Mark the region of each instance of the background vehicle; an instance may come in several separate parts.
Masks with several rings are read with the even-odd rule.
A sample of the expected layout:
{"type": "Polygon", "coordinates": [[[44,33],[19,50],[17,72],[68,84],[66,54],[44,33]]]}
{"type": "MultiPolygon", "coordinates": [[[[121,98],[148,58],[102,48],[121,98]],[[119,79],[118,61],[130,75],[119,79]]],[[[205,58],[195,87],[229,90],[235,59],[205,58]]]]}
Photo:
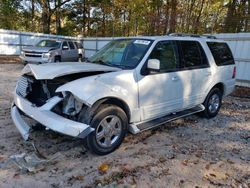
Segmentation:
{"type": "Polygon", "coordinates": [[[13,121],[21,133],[24,139],[28,139],[30,127],[21,117],[20,111],[49,128],[53,130],[70,136],[84,138],[89,149],[100,155],[107,154],[119,147],[128,131],[134,134],[144,131],[181,117],[200,112],[207,118],[215,117],[219,112],[223,96],[229,95],[233,91],[235,84],[235,64],[231,51],[226,43],[207,36],[172,35],[174,36],[127,38],[112,41],[94,55],[85,63],[62,63],[57,66],[47,64],[43,65],[27,65],[23,71],[23,75],[18,82],[14,96],[14,102],[11,112],[13,121]]]}
{"type": "Polygon", "coordinates": [[[79,61],[83,61],[85,58],[85,52],[83,46],[81,42],[74,42],[76,47],[77,47],[78,51],[79,59],[79,61]]]}
{"type": "Polygon", "coordinates": [[[44,63],[59,62],[63,62],[78,61],[78,51],[77,47],[74,42],[73,42],[69,40],[54,40],[48,39],[46,40],[42,40],[39,42],[34,46],[30,47],[26,47],[22,49],[20,57],[22,61],[24,64],[29,63],[34,63],[39,64],[44,63]]]}

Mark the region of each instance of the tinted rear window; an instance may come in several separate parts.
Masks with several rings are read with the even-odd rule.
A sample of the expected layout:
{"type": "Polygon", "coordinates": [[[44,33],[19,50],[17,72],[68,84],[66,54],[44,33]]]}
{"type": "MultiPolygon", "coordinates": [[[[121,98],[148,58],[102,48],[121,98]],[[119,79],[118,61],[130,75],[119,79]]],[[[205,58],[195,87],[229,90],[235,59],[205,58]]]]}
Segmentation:
{"type": "Polygon", "coordinates": [[[203,49],[199,43],[200,42],[194,41],[180,41],[180,44],[183,58],[184,62],[184,68],[198,68],[207,67],[209,66],[208,63],[205,53],[203,49]]]}
{"type": "Polygon", "coordinates": [[[74,42],[69,41],[68,43],[70,47],[70,49],[75,49],[75,47],[73,43],[74,42]]]}
{"type": "Polygon", "coordinates": [[[212,42],[207,42],[208,46],[209,47],[212,54],[214,58],[216,65],[220,66],[224,65],[228,65],[235,64],[233,56],[231,51],[229,47],[226,43],[212,42]]]}
{"type": "Polygon", "coordinates": [[[83,47],[82,43],[78,42],[75,42],[75,46],[76,45],[78,49],[82,49],[83,47]]]}

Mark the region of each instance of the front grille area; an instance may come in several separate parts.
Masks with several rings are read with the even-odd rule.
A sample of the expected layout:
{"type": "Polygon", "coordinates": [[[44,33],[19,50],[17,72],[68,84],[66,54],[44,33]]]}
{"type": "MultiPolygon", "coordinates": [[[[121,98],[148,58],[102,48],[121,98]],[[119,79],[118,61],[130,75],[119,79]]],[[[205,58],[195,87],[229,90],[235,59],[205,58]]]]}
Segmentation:
{"type": "Polygon", "coordinates": [[[26,97],[28,93],[28,89],[29,85],[28,78],[27,78],[23,76],[21,77],[20,77],[17,83],[17,86],[16,91],[20,96],[25,97],[26,97]]]}
{"type": "Polygon", "coordinates": [[[45,104],[48,99],[56,95],[60,95],[55,93],[55,90],[61,85],[66,82],[62,82],[55,80],[37,80],[31,75],[24,75],[22,76],[21,76],[17,83],[16,92],[16,93],[24,98],[25,98],[33,104],[34,104],[38,107],[39,107],[45,104]]]}
{"type": "Polygon", "coordinates": [[[42,57],[42,53],[40,52],[24,52],[25,56],[28,57],[34,57],[41,58],[42,57]]]}
{"type": "Polygon", "coordinates": [[[32,76],[25,75],[21,76],[17,83],[16,92],[16,93],[25,98],[29,101],[37,106],[41,106],[47,102],[48,97],[44,91],[43,86],[43,81],[38,80],[34,80],[36,79],[32,76]]]}

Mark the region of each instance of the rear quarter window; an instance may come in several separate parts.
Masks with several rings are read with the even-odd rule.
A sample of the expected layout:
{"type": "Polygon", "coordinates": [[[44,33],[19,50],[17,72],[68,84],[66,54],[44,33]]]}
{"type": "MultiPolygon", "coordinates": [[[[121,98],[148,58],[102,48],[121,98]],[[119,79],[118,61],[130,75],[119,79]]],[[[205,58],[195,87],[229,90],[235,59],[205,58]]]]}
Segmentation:
{"type": "Polygon", "coordinates": [[[214,59],[217,66],[230,65],[235,64],[233,56],[231,51],[227,43],[213,42],[207,42],[207,44],[212,54],[214,59]]]}
{"type": "Polygon", "coordinates": [[[75,49],[75,47],[73,43],[74,42],[69,41],[68,43],[70,47],[70,49],[75,49]]]}

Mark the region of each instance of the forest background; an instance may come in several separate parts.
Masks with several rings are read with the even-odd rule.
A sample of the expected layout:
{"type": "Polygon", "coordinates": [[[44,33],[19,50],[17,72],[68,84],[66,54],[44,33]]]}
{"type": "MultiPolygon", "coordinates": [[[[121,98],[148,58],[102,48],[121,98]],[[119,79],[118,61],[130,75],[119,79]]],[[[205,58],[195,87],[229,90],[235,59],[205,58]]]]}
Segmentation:
{"type": "Polygon", "coordinates": [[[122,36],[153,35],[162,35],[175,32],[200,34],[205,33],[219,33],[250,32],[250,0],[156,0],[66,0],[0,0],[0,28],[4,29],[33,32],[74,36],[80,35],[84,37],[99,37],[122,36]]]}

